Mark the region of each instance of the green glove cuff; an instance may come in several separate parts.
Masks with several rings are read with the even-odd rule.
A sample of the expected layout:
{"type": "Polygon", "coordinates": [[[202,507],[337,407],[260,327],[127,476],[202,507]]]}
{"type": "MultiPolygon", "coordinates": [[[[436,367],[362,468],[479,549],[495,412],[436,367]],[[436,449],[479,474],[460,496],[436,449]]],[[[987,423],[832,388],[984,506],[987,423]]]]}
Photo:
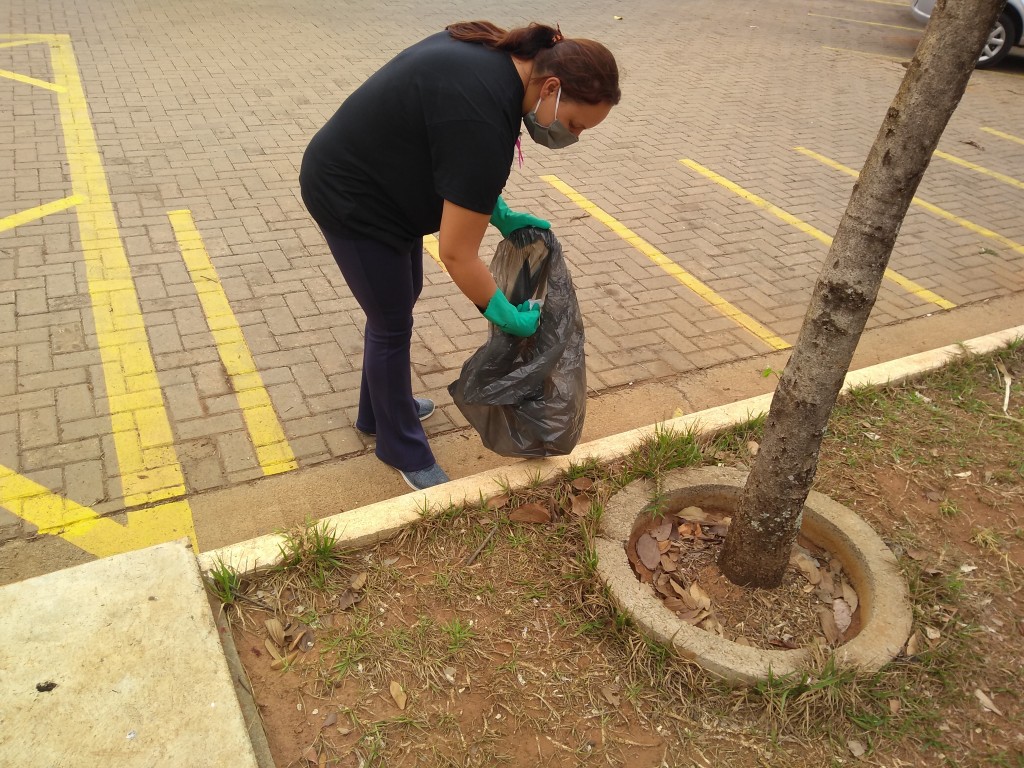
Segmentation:
{"type": "Polygon", "coordinates": [[[501,232],[502,236],[507,238],[512,232],[525,227],[534,227],[542,229],[550,229],[550,223],[544,220],[527,213],[517,212],[509,209],[503,198],[499,195],[489,222],[501,232]]]}
{"type": "Polygon", "coordinates": [[[531,307],[527,301],[518,308],[510,303],[499,288],[492,297],[483,313],[485,318],[506,333],[521,337],[528,337],[536,331],[540,321],[540,309],[531,307]]]}

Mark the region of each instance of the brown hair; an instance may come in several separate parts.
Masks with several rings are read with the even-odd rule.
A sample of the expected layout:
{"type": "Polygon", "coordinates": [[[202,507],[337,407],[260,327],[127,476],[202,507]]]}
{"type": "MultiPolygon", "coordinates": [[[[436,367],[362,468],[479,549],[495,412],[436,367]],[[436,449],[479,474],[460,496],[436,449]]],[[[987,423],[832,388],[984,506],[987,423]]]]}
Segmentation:
{"type": "Polygon", "coordinates": [[[488,21],[472,21],[452,24],[447,27],[449,34],[457,40],[482,44],[491,49],[504,51],[518,58],[534,61],[533,80],[553,76],[559,78],[565,98],[589,104],[607,103],[617,105],[621,97],[618,80],[618,68],[613,55],[603,44],[587,39],[564,38],[559,29],[537,23],[507,31],[488,21]]]}

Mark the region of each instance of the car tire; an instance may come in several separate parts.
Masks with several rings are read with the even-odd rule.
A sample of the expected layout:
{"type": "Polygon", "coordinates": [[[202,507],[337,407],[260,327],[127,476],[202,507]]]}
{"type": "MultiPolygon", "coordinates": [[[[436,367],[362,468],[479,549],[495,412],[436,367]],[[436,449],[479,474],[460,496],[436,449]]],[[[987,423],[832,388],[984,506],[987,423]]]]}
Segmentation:
{"type": "Polygon", "coordinates": [[[1009,53],[1017,38],[1017,34],[1013,18],[1007,12],[1002,12],[999,17],[995,26],[991,32],[981,55],[976,64],[976,68],[981,69],[994,67],[1003,61],[1009,53]]]}

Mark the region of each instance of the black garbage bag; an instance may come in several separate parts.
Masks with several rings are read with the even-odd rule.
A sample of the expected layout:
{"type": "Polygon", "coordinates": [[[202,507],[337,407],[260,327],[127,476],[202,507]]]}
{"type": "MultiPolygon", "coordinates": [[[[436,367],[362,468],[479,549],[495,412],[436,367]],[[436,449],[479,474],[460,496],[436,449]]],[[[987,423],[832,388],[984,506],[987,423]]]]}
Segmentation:
{"type": "Polygon", "coordinates": [[[487,342],[470,357],[463,366],[460,377],[447,388],[457,407],[480,435],[484,445],[499,455],[513,457],[539,457],[569,454],[577,444],[584,424],[587,391],[583,323],[574,288],[558,241],[549,230],[526,228],[517,230],[499,244],[490,267],[498,286],[514,306],[531,299],[542,303],[541,320],[537,333],[525,339],[506,334],[491,324],[487,342]]]}

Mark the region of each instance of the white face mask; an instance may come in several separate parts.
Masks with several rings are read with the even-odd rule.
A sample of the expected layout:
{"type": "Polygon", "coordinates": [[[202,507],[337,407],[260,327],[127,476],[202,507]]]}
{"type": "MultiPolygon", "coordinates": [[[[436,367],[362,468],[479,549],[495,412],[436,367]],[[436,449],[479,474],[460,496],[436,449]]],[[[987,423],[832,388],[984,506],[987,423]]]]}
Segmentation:
{"type": "Polygon", "coordinates": [[[571,132],[568,128],[557,119],[557,115],[560,99],[561,87],[556,96],[555,115],[553,121],[547,126],[543,126],[538,123],[536,113],[542,101],[540,98],[534,109],[523,118],[528,132],[533,140],[537,143],[552,149],[559,149],[564,148],[578,141],[578,137],[571,132]]]}

